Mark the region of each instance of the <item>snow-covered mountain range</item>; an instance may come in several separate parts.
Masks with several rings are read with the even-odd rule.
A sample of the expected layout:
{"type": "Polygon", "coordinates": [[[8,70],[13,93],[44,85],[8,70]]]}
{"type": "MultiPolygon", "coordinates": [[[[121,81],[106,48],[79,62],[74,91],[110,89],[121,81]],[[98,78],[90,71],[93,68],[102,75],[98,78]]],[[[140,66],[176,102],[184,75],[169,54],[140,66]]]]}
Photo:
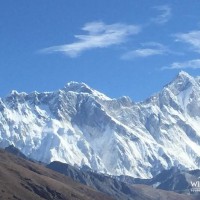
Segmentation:
{"type": "Polygon", "coordinates": [[[143,102],[135,103],[128,97],[122,97],[118,99],[112,99],[82,83],[72,82],[68,83],[63,89],[52,92],[45,92],[41,93],[35,92],[29,94],[12,91],[10,95],[5,98],[0,98],[0,147],[5,147],[12,144],[30,158],[47,163],[54,161],[59,161],[78,166],[87,166],[98,172],[116,175],[126,175],[143,178],[148,178],[158,173],[164,169],[168,169],[175,165],[181,168],[195,169],[200,167],[200,77],[195,78],[184,72],[180,72],[176,78],[170,83],[164,87],[162,91],[151,97],[143,102]]]}

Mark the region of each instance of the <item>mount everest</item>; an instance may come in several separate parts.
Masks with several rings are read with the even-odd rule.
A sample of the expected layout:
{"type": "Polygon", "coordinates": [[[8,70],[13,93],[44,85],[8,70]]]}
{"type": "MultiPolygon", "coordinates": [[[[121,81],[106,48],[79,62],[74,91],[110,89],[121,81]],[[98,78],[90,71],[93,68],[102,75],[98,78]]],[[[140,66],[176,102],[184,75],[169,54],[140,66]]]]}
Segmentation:
{"type": "Polygon", "coordinates": [[[9,96],[0,99],[0,147],[4,148],[12,144],[16,147],[28,157],[40,161],[47,163],[54,161],[59,161],[73,165],[80,166],[87,166],[95,171],[113,175],[126,175],[134,177],[149,178],[163,170],[176,166],[180,168],[195,169],[200,167],[200,77],[193,77],[185,72],[180,72],[174,80],[163,88],[163,90],[143,102],[135,103],[128,97],[122,97],[118,99],[112,99],[82,83],[72,82],[68,83],[63,89],[53,92],[45,92],[41,93],[35,92],[29,94],[12,91],[9,96]]]}

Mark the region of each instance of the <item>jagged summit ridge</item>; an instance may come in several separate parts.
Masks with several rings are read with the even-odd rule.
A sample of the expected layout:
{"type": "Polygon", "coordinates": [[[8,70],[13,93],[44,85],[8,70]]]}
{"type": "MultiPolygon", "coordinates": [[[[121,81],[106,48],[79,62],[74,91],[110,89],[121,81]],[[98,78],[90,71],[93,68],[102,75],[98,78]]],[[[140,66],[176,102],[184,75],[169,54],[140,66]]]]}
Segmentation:
{"type": "Polygon", "coordinates": [[[178,74],[177,77],[184,77],[182,78],[187,77],[192,78],[192,76],[191,76],[186,72],[181,70],[178,74]]]}
{"type": "Polygon", "coordinates": [[[14,92],[7,97],[0,100],[0,147],[5,147],[10,145],[14,145],[28,157],[48,163],[52,161],[59,161],[79,166],[86,165],[96,171],[116,175],[129,175],[129,176],[146,178],[156,174],[163,169],[168,169],[175,165],[184,168],[194,169],[200,167],[200,97],[199,78],[194,78],[182,71],[172,82],[163,88],[163,90],[146,101],[138,103],[133,103],[130,98],[124,97],[117,99],[112,99],[82,83],[71,82],[62,89],[57,91],[40,93],[34,92],[30,94],[14,92]]]}
{"type": "Polygon", "coordinates": [[[64,88],[66,91],[82,92],[88,93],[91,94],[92,92],[92,90],[89,86],[82,82],[81,83],[73,81],[72,81],[68,83],[67,83],[64,88]]]}
{"type": "Polygon", "coordinates": [[[199,85],[197,81],[197,78],[195,78],[191,76],[187,73],[183,71],[181,71],[177,76],[167,87],[172,90],[174,90],[174,92],[179,93],[183,91],[183,90],[187,90],[189,87],[193,87],[199,85]]]}
{"type": "Polygon", "coordinates": [[[64,91],[67,92],[69,91],[79,93],[83,93],[90,94],[96,97],[102,98],[106,100],[110,100],[110,98],[94,89],[90,87],[86,84],[82,82],[78,83],[80,82],[70,81],[72,82],[67,83],[64,88],[64,91]]]}

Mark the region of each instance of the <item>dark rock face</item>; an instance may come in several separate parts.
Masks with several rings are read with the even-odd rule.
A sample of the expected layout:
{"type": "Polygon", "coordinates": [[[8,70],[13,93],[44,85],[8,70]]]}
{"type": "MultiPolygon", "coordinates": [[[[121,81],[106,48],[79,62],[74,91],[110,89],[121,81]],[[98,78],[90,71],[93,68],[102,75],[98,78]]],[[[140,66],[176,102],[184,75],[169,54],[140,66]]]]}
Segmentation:
{"type": "Polygon", "coordinates": [[[65,175],[72,178],[74,180],[81,183],[89,186],[102,192],[113,196],[117,199],[129,199],[134,196],[135,196],[134,191],[126,184],[110,177],[92,172],[87,170],[88,171],[82,171],[77,168],[70,166],[70,165],[59,162],[53,162],[46,166],[49,168],[65,175]]]}
{"type": "Polygon", "coordinates": [[[124,182],[130,184],[143,184],[151,186],[155,188],[170,191],[172,191],[183,194],[189,194],[198,195],[198,193],[194,193],[192,190],[193,187],[191,183],[194,182],[194,183],[199,181],[200,174],[200,170],[190,170],[192,171],[186,170],[181,170],[175,167],[174,167],[169,170],[164,170],[160,173],[151,179],[142,179],[125,176],[121,176],[115,177],[116,179],[124,182]]]}
{"type": "Polygon", "coordinates": [[[12,145],[11,145],[7,147],[6,146],[5,151],[6,151],[15,155],[24,159],[28,159],[21,151],[12,145]]]}
{"type": "MultiPolygon", "coordinates": [[[[198,199],[197,197],[187,196],[155,189],[149,186],[139,185],[133,184],[129,184],[119,180],[115,177],[106,176],[102,174],[98,174],[94,172],[73,167],[67,164],[66,164],[59,162],[53,162],[46,166],[47,167],[58,172],[63,174],[71,178],[76,181],[84,184],[96,189],[97,190],[112,196],[113,197],[117,200],[153,200],[157,199],[164,200],[171,199],[169,200],[193,199],[193,200],[197,198],[198,199]]],[[[134,181],[137,182],[132,177],[132,182],[130,177],[129,183],[133,183],[134,181]]],[[[141,180],[140,184],[141,182],[148,184],[146,183],[150,180],[141,180]]]]}

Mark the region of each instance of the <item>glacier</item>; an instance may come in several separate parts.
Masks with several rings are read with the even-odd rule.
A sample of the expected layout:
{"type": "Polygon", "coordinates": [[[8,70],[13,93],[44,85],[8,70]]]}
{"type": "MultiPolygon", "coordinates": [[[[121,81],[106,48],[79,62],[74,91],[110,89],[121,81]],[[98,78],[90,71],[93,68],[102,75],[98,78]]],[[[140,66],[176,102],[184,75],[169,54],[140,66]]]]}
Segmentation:
{"type": "Polygon", "coordinates": [[[164,169],[169,169],[174,166],[185,169],[195,169],[200,167],[200,77],[193,77],[182,71],[175,77],[173,81],[165,86],[161,91],[142,102],[133,102],[130,98],[125,96],[117,99],[112,99],[90,87],[84,83],[71,82],[67,84],[61,90],[50,92],[33,92],[29,94],[22,92],[13,91],[6,97],[0,99],[0,147],[4,148],[10,145],[13,145],[29,158],[46,163],[54,161],[58,161],[70,164],[79,167],[87,166],[97,172],[118,176],[119,175],[125,175],[142,178],[149,178],[159,173],[164,169]]]}

